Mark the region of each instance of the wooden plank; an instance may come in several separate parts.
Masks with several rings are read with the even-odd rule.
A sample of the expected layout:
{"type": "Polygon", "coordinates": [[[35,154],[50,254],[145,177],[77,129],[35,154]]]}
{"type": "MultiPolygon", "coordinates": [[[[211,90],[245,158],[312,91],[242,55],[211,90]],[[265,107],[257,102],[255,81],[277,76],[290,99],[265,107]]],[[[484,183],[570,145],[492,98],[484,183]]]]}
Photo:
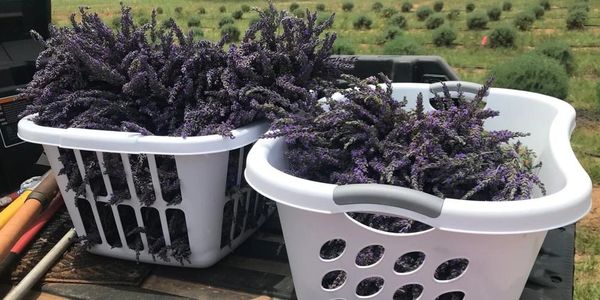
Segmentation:
{"type": "Polygon", "coordinates": [[[166,278],[151,274],[141,286],[144,289],[151,290],[178,296],[201,300],[209,300],[213,299],[228,300],[242,300],[259,299],[263,296],[257,297],[257,295],[223,289],[198,283],[192,283],[173,278],[166,278]]]}
{"type": "MultiPolygon", "coordinates": [[[[293,297],[293,287],[290,275],[281,275],[286,272],[278,270],[278,274],[271,272],[265,272],[267,267],[271,262],[265,262],[266,266],[263,266],[263,271],[251,269],[249,263],[242,267],[229,265],[222,262],[208,269],[200,269],[165,267],[157,267],[141,286],[142,288],[177,295],[189,295],[184,290],[192,290],[196,293],[202,293],[210,295],[208,288],[215,289],[225,295],[222,290],[228,290],[232,292],[250,295],[250,297],[241,299],[249,299],[261,295],[285,299],[289,299],[293,297]]],[[[260,265],[260,261],[256,260],[251,264],[254,266],[260,265]]]]}
{"type": "Polygon", "coordinates": [[[136,287],[124,286],[113,286],[89,284],[72,284],[50,283],[48,284],[44,284],[41,288],[43,292],[72,299],[107,299],[148,300],[181,300],[186,299],[179,296],[147,290],[144,290],[136,287]]]}

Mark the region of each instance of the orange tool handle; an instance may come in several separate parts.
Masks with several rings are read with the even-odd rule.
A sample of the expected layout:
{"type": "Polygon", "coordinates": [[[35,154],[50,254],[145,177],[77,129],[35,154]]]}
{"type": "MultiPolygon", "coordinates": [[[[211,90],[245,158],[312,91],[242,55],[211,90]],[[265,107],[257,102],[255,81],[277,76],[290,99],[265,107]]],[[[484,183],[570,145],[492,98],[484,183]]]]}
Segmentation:
{"type": "Polygon", "coordinates": [[[50,172],[35,189],[29,195],[25,202],[9,221],[0,231],[0,261],[2,261],[9,253],[12,247],[27,228],[31,221],[35,219],[44,208],[54,197],[58,193],[58,189],[54,175],[50,172]]]}

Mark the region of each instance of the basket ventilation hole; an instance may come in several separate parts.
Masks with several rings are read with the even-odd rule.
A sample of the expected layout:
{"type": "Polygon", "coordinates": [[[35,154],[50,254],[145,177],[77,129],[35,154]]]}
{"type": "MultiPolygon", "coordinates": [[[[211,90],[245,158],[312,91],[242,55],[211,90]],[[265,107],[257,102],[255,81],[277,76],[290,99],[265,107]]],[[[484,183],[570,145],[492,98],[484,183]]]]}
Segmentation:
{"type": "Polygon", "coordinates": [[[370,266],[375,264],[382,259],[385,249],[382,245],[371,245],[364,248],[357,254],[355,262],[357,266],[370,266]]]}
{"type": "Polygon", "coordinates": [[[162,196],[165,202],[172,205],[182,203],[182,198],[180,188],[180,182],[177,171],[176,161],[174,156],[168,155],[155,155],[155,160],[158,170],[157,174],[160,182],[162,196]]]}
{"type": "Polygon", "coordinates": [[[152,207],[142,207],[141,210],[142,219],[143,221],[149,248],[148,252],[153,255],[159,254],[159,258],[160,257],[164,260],[166,260],[166,256],[159,253],[166,250],[166,245],[159,213],[157,209],[152,207]]]}
{"type": "Polygon", "coordinates": [[[465,293],[460,291],[451,291],[453,292],[448,292],[441,295],[435,298],[437,299],[434,300],[460,300],[464,299],[465,295],[465,293]]]}
{"type": "Polygon", "coordinates": [[[97,201],[96,205],[99,217],[106,240],[108,244],[112,247],[122,247],[122,242],[121,242],[117,226],[113,212],[111,207],[109,203],[97,201]]]}
{"type": "Polygon", "coordinates": [[[345,271],[341,270],[334,270],[336,271],[331,271],[324,275],[322,281],[322,286],[325,290],[330,291],[334,290],[341,287],[345,282],[347,277],[347,275],[345,271]]]}
{"type": "Polygon", "coordinates": [[[126,200],[131,199],[131,196],[128,188],[126,176],[120,153],[112,153],[104,152],[103,155],[104,162],[104,166],[108,175],[113,192],[110,199],[111,204],[119,203],[126,200]]]}
{"type": "Polygon", "coordinates": [[[438,266],[435,272],[434,276],[436,280],[446,281],[451,280],[457,278],[463,274],[467,267],[469,263],[468,259],[462,258],[455,258],[457,259],[452,259],[445,262],[438,266]]]}
{"type": "Polygon", "coordinates": [[[320,257],[325,260],[331,260],[340,257],[343,253],[345,249],[346,245],[345,241],[341,239],[332,239],[323,244],[320,250],[320,257]]]}
{"type": "Polygon", "coordinates": [[[99,229],[96,223],[90,203],[85,199],[77,198],[76,203],[77,208],[79,212],[80,217],[85,230],[86,238],[90,243],[95,244],[101,244],[101,239],[99,233],[99,229]]]}
{"type": "Polygon", "coordinates": [[[136,216],[134,210],[131,206],[125,205],[118,205],[117,208],[120,216],[120,220],[124,231],[127,244],[130,249],[138,252],[144,249],[140,234],[142,231],[140,226],[137,222],[136,216]]]}
{"type": "Polygon", "coordinates": [[[223,210],[223,218],[221,236],[221,248],[226,246],[231,245],[231,227],[233,226],[234,204],[233,200],[230,200],[225,203],[223,210]]]}
{"type": "Polygon", "coordinates": [[[418,251],[413,251],[415,252],[410,252],[403,255],[397,259],[394,266],[394,270],[399,273],[405,273],[413,271],[419,268],[423,263],[425,259],[426,255],[422,252],[418,251]]]}
{"type": "Polygon", "coordinates": [[[370,277],[361,281],[357,286],[356,290],[356,294],[363,297],[374,296],[383,288],[384,283],[384,279],[380,277],[370,277]]]}
{"type": "Polygon", "coordinates": [[[409,284],[403,286],[397,290],[396,291],[393,296],[393,300],[412,300],[417,299],[421,295],[423,290],[423,286],[418,284],[409,284]]]}

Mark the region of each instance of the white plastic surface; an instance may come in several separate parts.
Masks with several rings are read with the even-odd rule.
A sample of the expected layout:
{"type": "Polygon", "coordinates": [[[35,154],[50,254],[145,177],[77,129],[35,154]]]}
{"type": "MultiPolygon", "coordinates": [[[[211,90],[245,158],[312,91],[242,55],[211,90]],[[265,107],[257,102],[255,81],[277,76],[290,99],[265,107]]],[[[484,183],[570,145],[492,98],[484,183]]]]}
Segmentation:
{"type": "MultiPolygon", "coordinates": [[[[259,195],[242,182],[242,171],[245,155],[250,145],[269,128],[267,123],[257,123],[234,131],[235,139],[225,138],[218,135],[186,138],[172,137],[143,136],[139,134],[82,129],[63,129],[43,127],[35,124],[28,117],[19,121],[19,135],[22,139],[43,145],[51,166],[56,175],[63,167],[59,155],[59,147],[73,149],[74,153],[81,174],[85,174],[81,151],[85,150],[93,151],[103,174],[103,180],[108,195],[112,195],[113,189],[104,163],[103,152],[120,153],[129,192],[131,198],[111,207],[122,247],[112,247],[107,241],[106,234],[96,204],[109,202],[109,197],[94,195],[89,185],[86,185],[85,200],[89,202],[95,223],[99,230],[101,242],[90,249],[92,253],[124,259],[158,264],[191,267],[209,267],[236,248],[260,226],[274,207],[256,221],[257,227],[247,226],[250,210],[256,215],[264,207],[259,207],[259,195]],[[126,206],[133,209],[137,226],[143,227],[142,208],[146,207],[156,209],[160,218],[161,228],[166,245],[172,245],[167,219],[167,212],[172,209],[181,210],[185,215],[188,239],[191,253],[188,262],[181,264],[171,257],[166,261],[149,253],[148,240],[145,233],[141,233],[141,238],[144,249],[139,254],[128,247],[126,233],[117,206],[126,206]],[[156,154],[173,156],[175,160],[182,199],[181,203],[169,206],[163,198],[155,158],[156,154]],[[140,203],[133,180],[129,154],[146,154],[156,201],[147,207],[140,203]],[[240,198],[226,197],[226,182],[230,150],[239,153],[236,184],[244,191],[240,198]],[[228,201],[233,201],[233,220],[230,226],[226,228],[231,243],[223,246],[221,240],[224,207],[228,201]],[[237,235],[233,232],[237,222],[238,211],[243,214],[241,232],[237,235]]],[[[87,235],[79,209],[76,205],[77,198],[74,191],[66,189],[68,181],[67,175],[58,175],[57,181],[74,226],[79,236],[87,235]]]]}
{"type": "Polygon", "coordinates": [[[18,124],[18,136],[23,140],[33,143],[56,146],[63,148],[97,151],[128,153],[162,154],[169,155],[189,155],[215,153],[239,148],[254,142],[268,129],[269,124],[265,122],[259,122],[236,129],[231,132],[235,138],[225,137],[217,134],[213,135],[187,137],[165,136],[145,136],[139,133],[98,130],[75,128],[56,128],[40,126],[31,121],[34,115],[29,115],[20,120],[18,124]]]}
{"type": "MultiPolygon", "coordinates": [[[[542,196],[540,191],[535,191],[535,197],[527,200],[494,202],[445,199],[439,218],[431,218],[406,209],[372,204],[336,205],[332,198],[335,185],[306,180],[286,174],[287,163],[283,156],[284,146],[283,139],[264,139],[257,142],[250,152],[245,175],[250,185],[260,193],[277,202],[295,287],[299,299],[351,299],[360,298],[355,294],[357,283],[368,277],[379,276],[385,279],[383,288],[374,299],[391,299],[396,290],[406,284],[418,283],[425,288],[420,299],[433,299],[445,292],[463,291],[466,299],[484,300],[488,299],[517,300],[520,295],[547,231],[575,222],[585,215],[591,208],[591,181],[577,160],[570,146],[570,136],[575,124],[575,111],[570,105],[559,99],[528,92],[492,88],[486,100],[488,107],[500,111],[500,116],[487,121],[486,127],[491,130],[505,129],[532,133],[529,137],[519,139],[536,152],[543,165],[539,175],[546,185],[547,195],[542,196]],[[372,212],[411,218],[433,226],[432,230],[414,234],[394,234],[378,231],[358,223],[348,217],[344,212],[372,212]],[[450,258],[466,258],[470,263],[461,277],[447,282],[441,282],[433,278],[435,267],[450,258]],[[406,274],[398,274],[393,271],[394,262],[402,255],[412,251],[422,251],[426,256],[424,265],[416,271],[406,274]],[[368,245],[381,245],[386,249],[382,260],[371,267],[358,267],[355,263],[356,253],[368,245]],[[340,259],[324,260],[319,257],[319,249],[327,241],[340,238],[346,241],[346,248],[340,259]],[[321,288],[321,281],[326,272],[343,269],[349,275],[344,285],[332,291],[321,288]]],[[[422,92],[425,100],[431,97],[428,84],[398,83],[393,85],[393,95],[396,100],[407,96],[409,109],[414,108],[417,94],[422,92]]],[[[433,109],[427,100],[424,108],[433,109]]]]}

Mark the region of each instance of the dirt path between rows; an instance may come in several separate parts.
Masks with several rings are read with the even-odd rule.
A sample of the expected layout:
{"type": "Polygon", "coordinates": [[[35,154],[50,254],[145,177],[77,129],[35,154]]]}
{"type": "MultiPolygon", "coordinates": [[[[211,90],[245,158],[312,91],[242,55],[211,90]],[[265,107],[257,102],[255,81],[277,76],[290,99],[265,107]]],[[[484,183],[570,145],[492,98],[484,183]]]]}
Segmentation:
{"type": "Polygon", "coordinates": [[[596,230],[596,232],[600,233],[600,187],[594,187],[592,195],[592,209],[589,214],[584,217],[578,224],[579,225],[596,230]]]}

